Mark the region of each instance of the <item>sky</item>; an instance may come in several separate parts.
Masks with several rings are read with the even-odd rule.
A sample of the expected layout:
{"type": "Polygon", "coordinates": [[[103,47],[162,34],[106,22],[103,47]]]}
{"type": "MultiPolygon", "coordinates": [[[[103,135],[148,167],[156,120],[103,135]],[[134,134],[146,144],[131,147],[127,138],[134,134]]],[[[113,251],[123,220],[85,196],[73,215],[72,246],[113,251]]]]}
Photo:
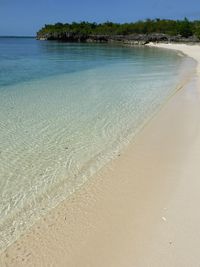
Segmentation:
{"type": "Polygon", "coordinates": [[[140,19],[155,18],[181,19],[185,17],[192,19],[200,19],[200,0],[0,0],[0,36],[10,35],[29,36],[34,36],[39,29],[45,24],[60,22],[84,21],[95,22],[102,22],[106,21],[119,22],[119,23],[136,21],[140,19]]]}

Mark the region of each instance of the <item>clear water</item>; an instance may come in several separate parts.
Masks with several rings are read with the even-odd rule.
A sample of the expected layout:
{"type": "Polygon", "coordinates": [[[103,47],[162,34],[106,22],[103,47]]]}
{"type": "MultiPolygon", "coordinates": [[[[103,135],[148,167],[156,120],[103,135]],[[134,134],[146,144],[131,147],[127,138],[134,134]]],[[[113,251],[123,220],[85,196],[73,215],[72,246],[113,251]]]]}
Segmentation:
{"type": "Polygon", "coordinates": [[[108,45],[88,44],[70,44],[38,41],[31,39],[0,38],[0,249],[4,249],[11,243],[26,229],[51,208],[55,206],[73,192],[119,152],[135,135],[145,123],[175,91],[181,79],[182,73],[188,59],[171,51],[158,50],[151,48],[127,48],[108,45]]]}

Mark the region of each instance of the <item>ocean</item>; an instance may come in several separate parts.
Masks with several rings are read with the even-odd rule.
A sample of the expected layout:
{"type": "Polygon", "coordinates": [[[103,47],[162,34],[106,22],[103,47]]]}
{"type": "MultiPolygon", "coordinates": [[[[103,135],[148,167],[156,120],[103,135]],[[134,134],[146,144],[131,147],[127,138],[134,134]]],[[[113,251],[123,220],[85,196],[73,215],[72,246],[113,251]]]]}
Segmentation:
{"type": "Polygon", "coordinates": [[[4,249],[14,241],[37,220],[79,188],[87,181],[93,178],[94,174],[118,155],[134,138],[144,126],[181,86],[185,73],[191,72],[195,62],[177,52],[147,47],[123,47],[119,45],[101,44],[66,43],[51,41],[40,41],[30,38],[0,38],[0,250],[4,249]]]}

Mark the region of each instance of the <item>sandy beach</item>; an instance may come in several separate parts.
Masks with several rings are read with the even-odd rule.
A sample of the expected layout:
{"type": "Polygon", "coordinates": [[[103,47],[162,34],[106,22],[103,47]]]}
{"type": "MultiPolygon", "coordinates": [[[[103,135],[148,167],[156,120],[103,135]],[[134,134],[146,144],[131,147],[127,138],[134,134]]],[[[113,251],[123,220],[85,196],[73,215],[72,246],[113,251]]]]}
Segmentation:
{"type": "Polygon", "coordinates": [[[200,184],[200,52],[200,45],[151,44],[155,47],[179,50],[197,61],[197,69],[190,81],[181,88],[168,102],[162,109],[148,124],[129,146],[114,160],[97,174],[93,179],[89,181],[78,191],[39,221],[23,236],[0,255],[0,266],[26,267],[30,266],[43,267],[49,266],[88,267],[166,267],[195,267],[200,266],[200,215],[199,210],[200,196],[199,192],[200,184]]]}

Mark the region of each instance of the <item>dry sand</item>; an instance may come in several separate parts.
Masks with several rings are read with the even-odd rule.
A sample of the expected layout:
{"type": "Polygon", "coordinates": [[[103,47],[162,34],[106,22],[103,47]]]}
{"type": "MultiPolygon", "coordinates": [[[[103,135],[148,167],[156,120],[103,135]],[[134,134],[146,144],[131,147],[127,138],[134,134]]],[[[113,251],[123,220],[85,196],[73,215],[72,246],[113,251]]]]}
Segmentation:
{"type": "Polygon", "coordinates": [[[200,61],[200,46],[172,45],[161,45],[157,46],[180,50],[198,61],[197,72],[192,82],[180,90],[143,130],[121,155],[102,170],[95,178],[90,181],[77,192],[33,226],[27,233],[11,246],[0,256],[0,267],[9,266],[19,267],[28,266],[100,267],[174,267],[195,267],[200,266],[200,214],[199,210],[200,198],[200,61]]]}

